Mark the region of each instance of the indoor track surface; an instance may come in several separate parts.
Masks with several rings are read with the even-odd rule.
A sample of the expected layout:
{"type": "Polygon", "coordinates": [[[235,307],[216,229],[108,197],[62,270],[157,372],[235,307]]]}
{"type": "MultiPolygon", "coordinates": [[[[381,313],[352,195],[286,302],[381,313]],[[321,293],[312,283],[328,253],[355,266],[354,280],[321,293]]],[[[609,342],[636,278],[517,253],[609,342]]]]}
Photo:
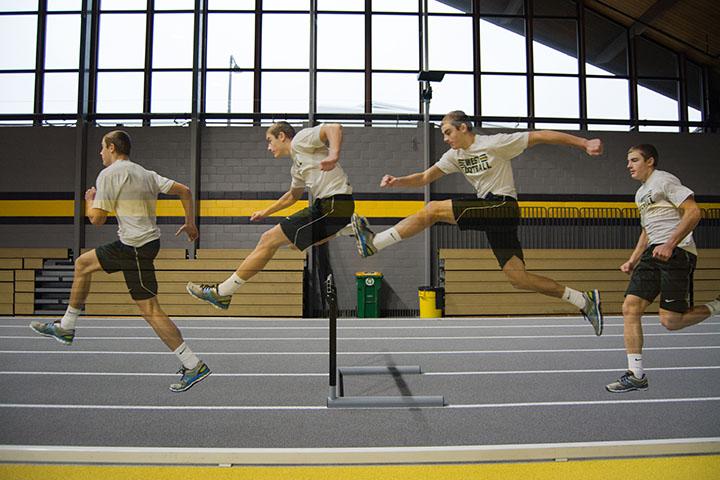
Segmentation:
{"type": "Polygon", "coordinates": [[[80,318],[74,344],[70,348],[29,330],[30,318],[0,317],[0,462],[10,462],[126,463],[154,463],[298,465],[362,463],[403,464],[534,460],[560,458],[602,458],[719,453],[720,438],[720,317],[678,332],[667,332],[652,315],[643,321],[645,336],[644,361],[650,387],[647,391],[612,395],[603,387],[623,373],[626,365],[621,317],[607,317],[603,335],[597,338],[588,324],[578,317],[449,318],[443,319],[338,319],[338,366],[385,366],[420,365],[424,374],[345,377],[346,396],[444,395],[446,406],[433,408],[328,409],[328,321],[324,319],[175,319],[187,343],[212,370],[212,375],[185,393],[171,393],[167,386],[177,379],[178,362],[141,318],[80,318]]]}

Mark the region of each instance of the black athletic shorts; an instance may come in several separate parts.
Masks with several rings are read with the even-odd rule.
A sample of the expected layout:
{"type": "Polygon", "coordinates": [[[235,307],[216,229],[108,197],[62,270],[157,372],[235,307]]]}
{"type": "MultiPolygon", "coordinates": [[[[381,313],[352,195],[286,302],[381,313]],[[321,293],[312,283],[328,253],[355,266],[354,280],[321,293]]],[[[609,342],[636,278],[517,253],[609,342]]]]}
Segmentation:
{"type": "Polygon", "coordinates": [[[96,252],[100,265],[105,272],[112,273],[122,270],[131,297],[135,300],[144,300],[157,296],[158,287],[153,260],[157,256],[160,246],[160,242],[158,238],[139,247],[134,247],[123,244],[120,240],[96,248],[96,252]]]}
{"type": "Polygon", "coordinates": [[[460,230],[475,230],[484,231],[501,268],[514,256],[524,262],[523,252],[518,236],[518,228],[520,221],[520,210],[516,199],[509,196],[502,196],[490,194],[484,198],[470,197],[461,198],[452,200],[453,215],[460,230]]]}
{"type": "Polygon", "coordinates": [[[282,231],[291,242],[301,251],[335,234],[350,223],[351,217],[354,212],[354,200],[352,195],[336,195],[327,198],[315,200],[312,205],[282,220],[280,224],[282,231]]]}
{"type": "Polygon", "coordinates": [[[654,301],[658,294],[661,294],[660,308],[674,312],[683,313],[693,307],[693,275],[697,260],[696,255],[676,247],[673,251],[671,258],[665,262],[651,256],[656,245],[651,245],[643,253],[638,263],[634,269],[625,295],[634,295],[650,302],[654,301]]]}

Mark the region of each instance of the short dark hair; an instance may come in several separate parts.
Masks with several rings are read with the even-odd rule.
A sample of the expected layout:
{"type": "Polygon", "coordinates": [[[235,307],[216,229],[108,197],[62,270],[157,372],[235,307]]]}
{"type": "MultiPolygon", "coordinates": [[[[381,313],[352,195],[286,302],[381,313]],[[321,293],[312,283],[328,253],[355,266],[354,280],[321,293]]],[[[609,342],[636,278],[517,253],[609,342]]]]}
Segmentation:
{"type": "Polygon", "coordinates": [[[285,134],[285,136],[291,139],[295,136],[296,132],[293,126],[288,123],[289,122],[284,121],[276,122],[269,127],[267,132],[273,136],[278,137],[278,134],[281,132],[285,134]]]}
{"type": "Polygon", "coordinates": [[[455,110],[448,113],[443,117],[442,122],[445,123],[449,123],[459,129],[461,125],[466,124],[468,131],[472,131],[474,127],[472,121],[468,115],[463,111],[459,110],[455,110]]]}
{"type": "Polygon", "coordinates": [[[657,150],[655,146],[651,144],[639,144],[629,148],[628,153],[632,151],[639,151],[644,160],[648,160],[650,158],[654,158],[654,162],[653,167],[657,168],[658,163],[659,159],[659,155],[657,150]]]}
{"type": "Polygon", "coordinates": [[[118,154],[130,155],[131,149],[131,139],[129,135],[126,131],[120,130],[115,130],[108,133],[103,137],[103,141],[105,142],[106,146],[113,145],[115,146],[115,149],[118,154]]]}

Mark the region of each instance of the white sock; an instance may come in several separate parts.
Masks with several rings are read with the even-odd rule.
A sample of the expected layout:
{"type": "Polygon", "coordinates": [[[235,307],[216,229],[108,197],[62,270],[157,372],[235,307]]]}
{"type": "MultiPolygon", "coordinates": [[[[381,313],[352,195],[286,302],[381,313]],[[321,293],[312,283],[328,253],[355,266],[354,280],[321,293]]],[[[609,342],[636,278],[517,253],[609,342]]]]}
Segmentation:
{"type": "Polygon", "coordinates": [[[383,231],[375,235],[373,241],[373,245],[378,251],[397,243],[401,241],[402,239],[400,235],[394,227],[383,231]]]}
{"type": "Polygon", "coordinates": [[[628,364],[628,370],[632,371],[634,376],[637,378],[642,378],[644,374],[642,363],[642,356],[641,352],[636,354],[627,354],[628,364]]]}
{"type": "Polygon", "coordinates": [[[572,289],[566,286],[562,299],[574,305],[579,309],[584,310],[586,306],[586,301],[585,297],[582,292],[572,289]]]}
{"type": "Polygon", "coordinates": [[[60,322],[60,327],[64,330],[74,330],[76,321],[78,317],[82,310],[81,309],[77,309],[69,305],[66,311],[60,322]]]}
{"type": "Polygon", "coordinates": [[[184,341],[174,352],[181,362],[186,369],[192,369],[196,367],[199,363],[199,359],[186,344],[184,341]]]}
{"type": "Polygon", "coordinates": [[[247,281],[239,277],[234,272],[230,277],[220,284],[218,286],[218,295],[223,296],[231,295],[237,291],[237,290],[247,281]]]}
{"type": "Polygon", "coordinates": [[[710,310],[710,316],[720,314],[720,297],[716,299],[704,305],[710,310]]]}

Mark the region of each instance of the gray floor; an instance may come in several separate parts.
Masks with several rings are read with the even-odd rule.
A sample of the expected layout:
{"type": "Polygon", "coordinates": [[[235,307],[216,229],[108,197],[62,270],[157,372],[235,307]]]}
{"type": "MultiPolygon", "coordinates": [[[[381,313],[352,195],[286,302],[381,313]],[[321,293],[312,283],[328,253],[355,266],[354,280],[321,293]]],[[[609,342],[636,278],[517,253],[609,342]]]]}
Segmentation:
{"type": "Polygon", "coordinates": [[[0,318],[0,445],[132,446],[175,447],[345,447],[493,445],[720,437],[720,317],[679,332],[668,332],[651,316],[644,318],[645,360],[651,389],[620,395],[606,393],[604,385],[620,376],[625,366],[621,317],[607,318],[604,336],[595,338],[589,325],[579,318],[491,318],[424,320],[417,319],[339,320],[339,365],[421,365],[425,375],[354,377],[346,379],[346,395],[444,395],[448,405],[441,408],[407,409],[326,409],[328,390],[327,320],[240,319],[176,320],[188,344],[208,363],[214,374],[184,394],[173,394],[167,389],[179,364],[141,319],[81,319],[72,348],[36,335],[28,328],[29,318],[0,318]]]}

